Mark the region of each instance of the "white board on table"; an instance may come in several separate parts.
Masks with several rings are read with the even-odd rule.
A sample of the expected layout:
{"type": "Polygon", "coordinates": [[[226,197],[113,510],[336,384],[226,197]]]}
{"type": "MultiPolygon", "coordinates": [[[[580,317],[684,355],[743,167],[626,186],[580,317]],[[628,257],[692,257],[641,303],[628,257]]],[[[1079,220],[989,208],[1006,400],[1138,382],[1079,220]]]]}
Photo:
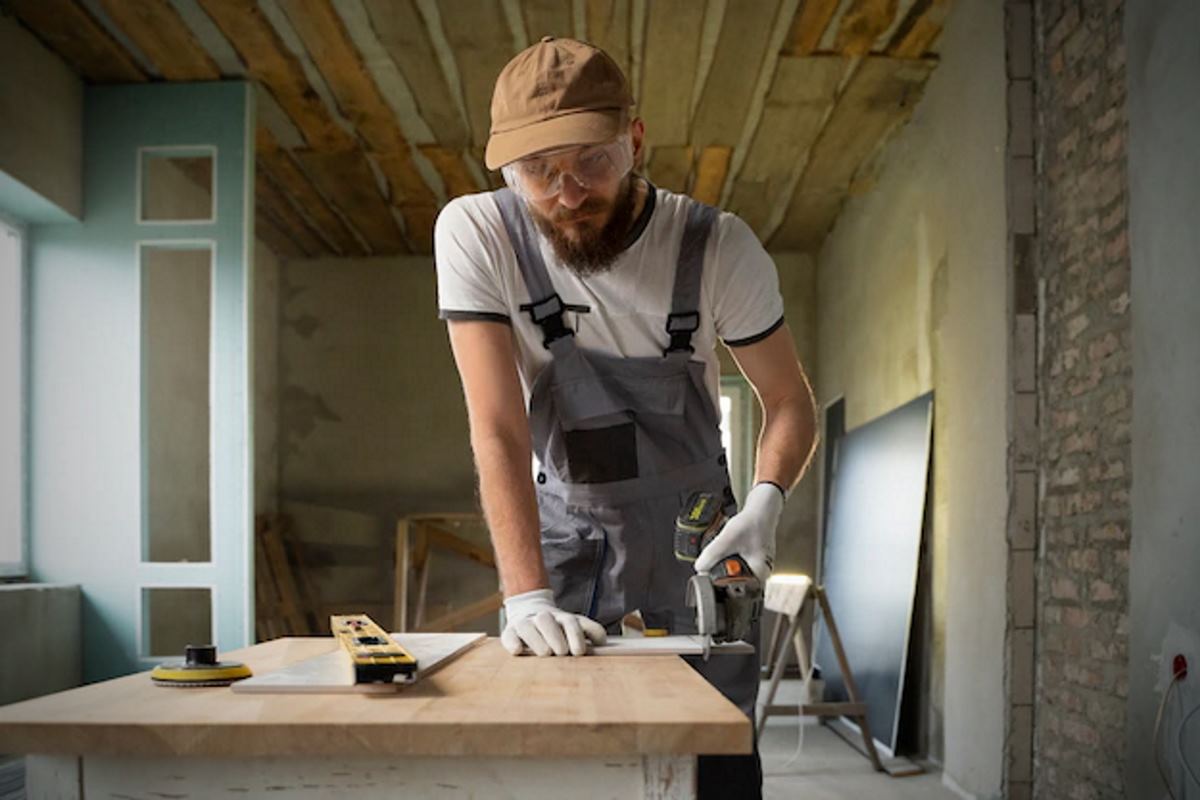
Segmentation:
{"type": "MultiPolygon", "coordinates": [[[[659,637],[609,636],[606,645],[592,646],[592,654],[600,656],[647,655],[703,655],[704,649],[702,637],[693,635],[671,635],[659,637]]],[[[729,643],[713,644],[710,651],[711,656],[754,653],[754,646],[742,641],[729,643]]]]}
{"type": "MultiPolygon", "coordinates": [[[[339,647],[331,652],[300,661],[274,671],[253,676],[235,683],[231,687],[234,692],[245,693],[345,693],[368,694],[394,693],[409,684],[355,684],[347,653],[339,647]]],[[[418,662],[417,681],[427,676],[485,638],[485,633],[392,633],[392,638],[408,651],[418,662]]]]}

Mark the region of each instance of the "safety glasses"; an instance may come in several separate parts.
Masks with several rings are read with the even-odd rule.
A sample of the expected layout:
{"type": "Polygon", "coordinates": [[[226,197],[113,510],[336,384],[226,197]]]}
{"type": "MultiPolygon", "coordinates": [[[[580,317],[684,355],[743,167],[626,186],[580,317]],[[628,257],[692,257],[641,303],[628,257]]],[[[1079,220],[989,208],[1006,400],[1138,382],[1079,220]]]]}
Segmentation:
{"type": "Polygon", "coordinates": [[[562,192],[565,179],[569,176],[581,189],[589,190],[604,186],[624,177],[633,166],[633,150],[629,135],[624,134],[604,144],[565,148],[541,153],[511,163],[502,167],[502,173],[508,186],[527,199],[537,201],[553,198],[562,192]]]}

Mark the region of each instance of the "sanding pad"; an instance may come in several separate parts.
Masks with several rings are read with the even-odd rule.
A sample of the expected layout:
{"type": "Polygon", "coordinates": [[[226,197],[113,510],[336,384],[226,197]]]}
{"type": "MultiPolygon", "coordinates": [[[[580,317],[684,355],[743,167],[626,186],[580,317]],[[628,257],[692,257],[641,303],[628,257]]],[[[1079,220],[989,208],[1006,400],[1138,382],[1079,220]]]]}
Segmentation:
{"type": "Polygon", "coordinates": [[[227,686],[252,674],[249,668],[238,662],[221,662],[217,660],[215,647],[210,645],[197,646],[189,644],[185,650],[185,660],[181,662],[168,662],[155,667],[151,673],[151,679],[157,686],[178,687],[200,687],[227,686]]]}

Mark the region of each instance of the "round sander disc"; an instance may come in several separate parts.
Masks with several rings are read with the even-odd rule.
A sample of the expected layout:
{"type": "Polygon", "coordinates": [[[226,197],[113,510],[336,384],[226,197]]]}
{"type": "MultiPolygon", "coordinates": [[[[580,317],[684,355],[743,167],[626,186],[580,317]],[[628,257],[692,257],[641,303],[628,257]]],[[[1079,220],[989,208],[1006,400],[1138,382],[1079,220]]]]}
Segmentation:
{"type": "Polygon", "coordinates": [[[174,687],[225,686],[252,675],[250,669],[240,662],[220,662],[216,660],[216,648],[209,645],[201,646],[187,645],[185,653],[185,660],[181,662],[168,662],[155,667],[151,673],[151,679],[156,685],[174,687]]]}

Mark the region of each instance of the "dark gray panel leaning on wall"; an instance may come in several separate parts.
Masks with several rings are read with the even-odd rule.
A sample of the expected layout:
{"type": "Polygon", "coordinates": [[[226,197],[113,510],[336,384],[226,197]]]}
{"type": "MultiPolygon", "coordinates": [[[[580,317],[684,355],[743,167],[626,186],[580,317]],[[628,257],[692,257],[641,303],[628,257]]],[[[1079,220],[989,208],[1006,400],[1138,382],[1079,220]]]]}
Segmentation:
{"type": "MultiPolygon", "coordinates": [[[[843,435],[838,442],[826,516],[821,579],[860,695],[868,705],[868,721],[874,738],[894,752],[915,592],[931,450],[933,394],[929,393],[843,435]]],[[[818,624],[814,657],[825,679],[827,699],[847,700],[843,678],[824,624],[818,624]]]]}

